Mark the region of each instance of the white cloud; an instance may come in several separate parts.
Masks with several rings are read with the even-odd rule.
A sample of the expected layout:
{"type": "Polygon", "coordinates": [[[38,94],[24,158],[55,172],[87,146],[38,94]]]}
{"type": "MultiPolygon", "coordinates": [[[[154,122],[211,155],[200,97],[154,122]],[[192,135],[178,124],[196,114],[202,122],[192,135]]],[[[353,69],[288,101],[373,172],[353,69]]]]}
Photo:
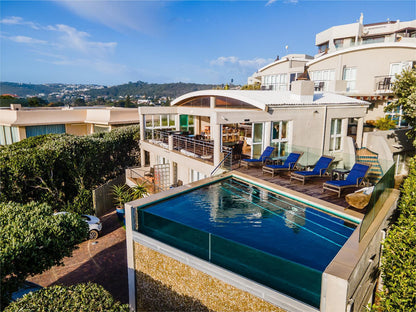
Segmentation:
{"type": "Polygon", "coordinates": [[[12,36],[8,37],[4,37],[18,43],[31,44],[47,44],[48,42],[44,40],[35,39],[31,37],[23,36],[12,36]]]}
{"type": "Polygon", "coordinates": [[[55,31],[63,34],[59,39],[59,42],[56,43],[57,47],[73,49],[86,54],[95,53],[102,54],[108,52],[112,52],[117,45],[117,42],[102,42],[90,41],[89,39],[91,36],[87,33],[76,29],[67,25],[60,24],[53,26],[47,26],[46,29],[51,31],[55,31]]]}
{"type": "Polygon", "coordinates": [[[241,60],[237,57],[233,56],[224,57],[226,56],[222,56],[215,59],[217,60],[211,60],[210,65],[222,66],[227,65],[237,65],[242,67],[257,68],[261,67],[273,61],[274,60],[270,58],[266,59],[262,58],[257,58],[246,60],[241,60]]]}
{"type": "MultiPolygon", "coordinates": [[[[299,0],[285,0],[282,2],[286,3],[297,4],[299,0]]],[[[276,2],[278,0],[269,0],[266,4],[265,6],[269,6],[276,2]]]]}
{"type": "Polygon", "coordinates": [[[10,16],[12,17],[2,18],[4,19],[0,20],[0,24],[11,25],[26,25],[36,30],[39,30],[40,28],[38,25],[32,22],[28,21],[24,21],[24,19],[20,17],[14,16],[10,16]]]}
{"type": "Polygon", "coordinates": [[[269,6],[278,0],[269,0],[266,4],[266,6],[269,6]]]}

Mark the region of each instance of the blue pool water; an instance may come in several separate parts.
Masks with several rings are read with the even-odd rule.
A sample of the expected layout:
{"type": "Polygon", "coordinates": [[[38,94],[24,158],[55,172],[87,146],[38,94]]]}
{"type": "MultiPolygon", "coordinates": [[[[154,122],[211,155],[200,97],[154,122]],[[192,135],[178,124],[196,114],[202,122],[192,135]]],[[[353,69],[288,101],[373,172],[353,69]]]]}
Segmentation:
{"type": "Polygon", "coordinates": [[[139,231],[149,235],[276,289],[315,306],[319,306],[321,275],[325,269],[352,233],[356,226],[347,221],[307,206],[301,203],[234,178],[230,178],[187,192],[146,207],[141,211],[139,231]]]}

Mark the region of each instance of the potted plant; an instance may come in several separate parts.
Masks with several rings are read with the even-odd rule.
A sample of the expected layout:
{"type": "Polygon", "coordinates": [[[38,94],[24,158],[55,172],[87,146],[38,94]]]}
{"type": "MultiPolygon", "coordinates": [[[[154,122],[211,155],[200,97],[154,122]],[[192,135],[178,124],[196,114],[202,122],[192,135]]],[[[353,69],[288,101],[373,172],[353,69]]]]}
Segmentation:
{"type": "Polygon", "coordinates": [[[112,190],[113,199],[116,205],[116,207],[117,215],[121,221],[124,217],[125,212],[124,208],[124,204],[132,200],[132,193],[130,189],[127,185],[123,184],[121,185],[113,185],[112,190]]]}

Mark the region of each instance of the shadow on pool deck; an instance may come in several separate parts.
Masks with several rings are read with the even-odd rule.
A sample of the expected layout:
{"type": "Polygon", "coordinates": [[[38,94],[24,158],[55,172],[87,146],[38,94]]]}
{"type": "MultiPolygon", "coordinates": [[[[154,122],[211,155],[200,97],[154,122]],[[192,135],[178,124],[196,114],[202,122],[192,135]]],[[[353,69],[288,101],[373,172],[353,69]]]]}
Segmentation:
{"type": "Polygon", "coordinates": [[[101,285],[112,294],[114,298],[124,303],[128,303],[127,261],[126,250],[125,231],[117,219],[115,212],[111,212],[101,218],[103,225],[103,231],[98,239],[94,241],[86,241],[80,244],[78,250],[74,251],[73,256],[64,259],[64,266],[56,266],[41,274],[28,279],[44,287],[57,284],[70,285],[90,281],[101,285]]]}

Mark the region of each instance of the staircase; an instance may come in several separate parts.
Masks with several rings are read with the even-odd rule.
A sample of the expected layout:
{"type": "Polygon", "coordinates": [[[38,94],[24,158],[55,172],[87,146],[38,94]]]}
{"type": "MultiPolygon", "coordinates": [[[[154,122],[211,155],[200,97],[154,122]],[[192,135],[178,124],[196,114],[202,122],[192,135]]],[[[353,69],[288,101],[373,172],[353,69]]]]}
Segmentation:
{"type": "Polygon", "coordinates": [[[357,162],[360,162],[365,163],[371,165],[371,167],[367,175],[368,180],[373,184],[376,184],[382,177],[384,173],[379,161],[378,156],[378,154],[372,151],[365,147],[358,149],[356,153],[356,158],[357,162]]]}

